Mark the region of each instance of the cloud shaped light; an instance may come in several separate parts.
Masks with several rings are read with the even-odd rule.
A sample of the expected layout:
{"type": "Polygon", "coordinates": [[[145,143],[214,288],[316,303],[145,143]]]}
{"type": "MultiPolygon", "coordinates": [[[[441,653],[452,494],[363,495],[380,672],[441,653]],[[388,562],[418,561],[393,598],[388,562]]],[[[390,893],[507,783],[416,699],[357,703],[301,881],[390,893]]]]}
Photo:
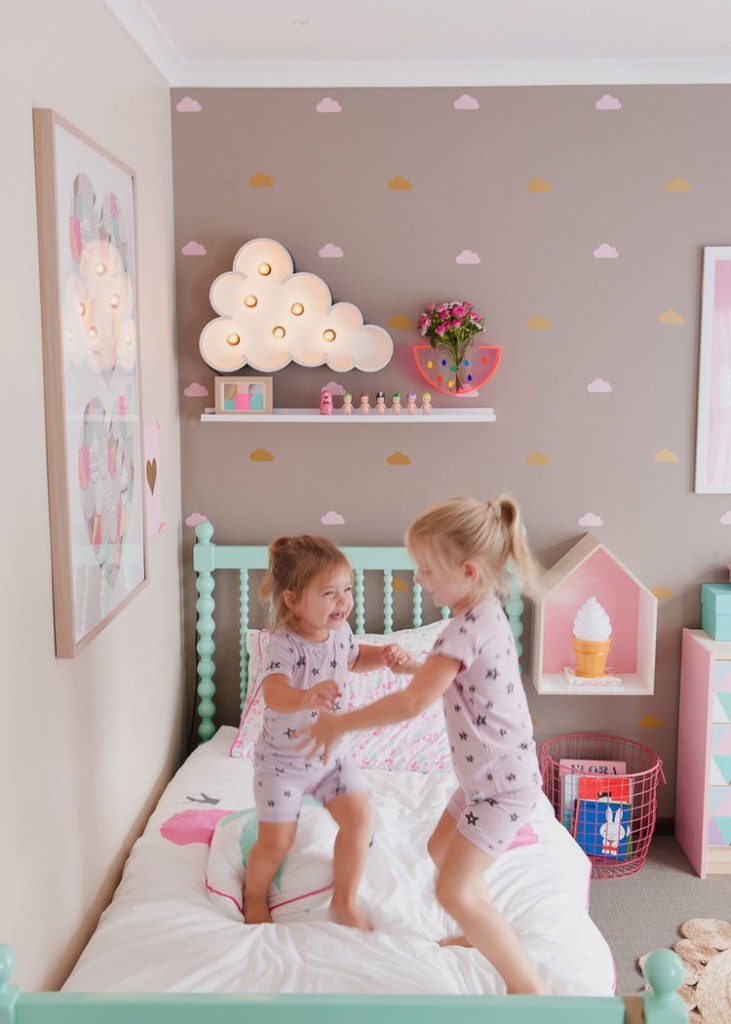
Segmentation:
{"type": "Polygon", "coordinates": [[[292,362],[312,367],[324,364],[339,372],[355,369],[374,372],[383,368],[393,356],[393,341],[386,330],[376,325],[364,324],[362,314],[356,306],[345,302],[333,303],[329,288],[321,278],[306,272],[293,273],[293,260],[285,247],[271,239],[259,238],[246,243],[235,255],[232,271],[219,275],[210,288],[210,301],[219,316],[204,327],[200,337],[200,351],[206,363],[219,372],[236,371],[248,364],[256,370],[271,372],[281,369],[292,362]]]}

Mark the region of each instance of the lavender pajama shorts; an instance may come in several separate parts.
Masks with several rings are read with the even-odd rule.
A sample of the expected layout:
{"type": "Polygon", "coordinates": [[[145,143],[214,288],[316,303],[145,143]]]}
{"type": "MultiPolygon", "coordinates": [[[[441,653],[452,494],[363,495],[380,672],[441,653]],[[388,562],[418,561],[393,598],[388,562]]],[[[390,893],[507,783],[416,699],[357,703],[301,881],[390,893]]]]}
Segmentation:
{"type": "Polygon", "coordinates": [[[305,795],[311,796],[325,807],[335,798],[342,795],[368,792],[368,786],[360,771],[349,757],[342,757],[325,766],[312,764],[310,769],[290,767],[284,768],[256,765],[254,777],[254,796],[259,822],[284,823],[298,820],[305,795]]]}

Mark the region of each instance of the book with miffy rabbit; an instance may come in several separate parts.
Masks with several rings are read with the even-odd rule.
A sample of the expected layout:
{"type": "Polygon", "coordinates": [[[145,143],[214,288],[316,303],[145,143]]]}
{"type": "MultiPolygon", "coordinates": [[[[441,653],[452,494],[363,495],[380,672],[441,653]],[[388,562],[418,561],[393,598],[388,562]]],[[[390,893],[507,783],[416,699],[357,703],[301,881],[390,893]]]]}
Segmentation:
{"type": "Polygon", "coordinates": [[[632,787],[632,780],[626,777],[608,778],[581,778],[574,825],[574,837],[588,855],[625,860],[629,854],[632,787]]]}

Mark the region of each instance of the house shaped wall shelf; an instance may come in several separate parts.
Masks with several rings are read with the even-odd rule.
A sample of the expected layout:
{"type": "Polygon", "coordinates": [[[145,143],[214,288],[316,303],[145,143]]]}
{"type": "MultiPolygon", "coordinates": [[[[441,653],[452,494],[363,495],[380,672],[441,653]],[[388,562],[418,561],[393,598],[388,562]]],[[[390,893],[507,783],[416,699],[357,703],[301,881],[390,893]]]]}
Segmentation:
{"type": "Polygon", "coordinates": [[[532,653],[532,682],[540,694],[614,695],[651,695],[654,691],[657,613],[657,599],[630,571],[595,538],[587,534],[542,577],[543,591],[534,601],[532,653]],[[612,624],[612,643],[608,660],[608,671],[622,680],[620,684],[610,685],[589,681],[571,684],[563,668],[576,665],[572,639],[574,618],[581,605],[591,596],[595,596],[608,613],[612,624]]]}

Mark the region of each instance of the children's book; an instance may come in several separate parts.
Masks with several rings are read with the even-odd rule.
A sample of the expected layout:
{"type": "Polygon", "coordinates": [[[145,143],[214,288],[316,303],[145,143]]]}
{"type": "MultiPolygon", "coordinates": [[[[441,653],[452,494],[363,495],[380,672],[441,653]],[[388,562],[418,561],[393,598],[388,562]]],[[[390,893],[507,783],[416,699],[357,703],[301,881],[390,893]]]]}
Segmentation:
{"type": "Polygon", "coordinates": [[[616,760],[577,759],[564,758],[559,760],[559,770],[562,776],[561,813],[561,820],[568,831],[573,831],[576,804],[579,794],[579,779],[585,774],[603,778],[621,776],[626,774],[626,761],[616,760]]]}
{"type": "Polygon", "coordinates": [[[588,855],[619,860],[626,860],[629,851],[630,819],[631,808],[629,804],[605,799],[584,799],[578,798],[574,834],[575,839],[588,855]]]}
{"type": "Polygon", "coordinates": [[[578,776],[578,799],[606,800],[632,804],[632,779],[628,776],[622,775],[593,776],[578,776]]]}

